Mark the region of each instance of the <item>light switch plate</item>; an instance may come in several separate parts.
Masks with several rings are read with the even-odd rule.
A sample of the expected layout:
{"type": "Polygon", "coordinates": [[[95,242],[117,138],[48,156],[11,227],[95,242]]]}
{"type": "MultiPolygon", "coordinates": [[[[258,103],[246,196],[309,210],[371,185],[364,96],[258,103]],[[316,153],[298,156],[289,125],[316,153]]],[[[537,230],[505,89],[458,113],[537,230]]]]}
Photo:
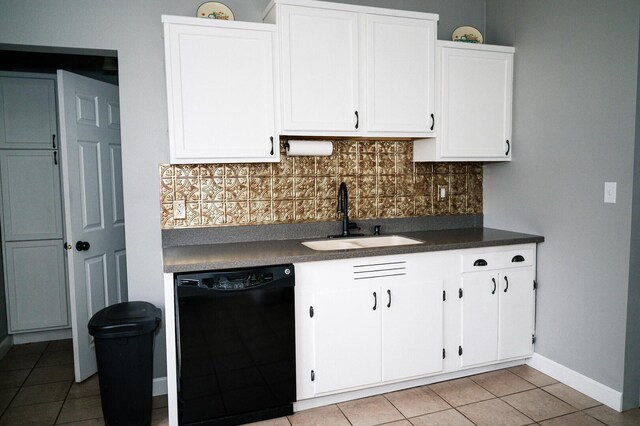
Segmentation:
{"type": "Polygon", "coordinates": [[[438,185],[438,196],[439,200],[445,200],[446,198],[447,187],[444,185],[438,185]]]}
{"type": "Polygon", "coordinates": [[[607,203],[616,203],[616,182],[605,182],[604,187],[604,202],[607,203]]]}
{"type": "Polygon", "coordinates": [[[185,219],[186,217],[186,210],[185,203],[183,200],[173,201],[173,218],[176,219],[185,219]]]}

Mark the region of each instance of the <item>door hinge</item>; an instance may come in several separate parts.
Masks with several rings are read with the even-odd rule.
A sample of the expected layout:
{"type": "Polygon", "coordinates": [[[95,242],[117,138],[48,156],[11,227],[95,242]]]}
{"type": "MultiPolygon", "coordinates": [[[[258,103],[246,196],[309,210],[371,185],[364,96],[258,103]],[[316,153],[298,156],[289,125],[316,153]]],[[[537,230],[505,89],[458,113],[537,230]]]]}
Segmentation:
{"type": "Polygon", "coordinates": [[[533,289],[536,290],[538,286],[537,283],[537,281],[535,280],[533,280],[533,289]]]}
{"type": "Polygon", "coordinates": [[[461,346],[459,346],[459,348],[458,352],[459,356],[461,356],[463,352],[463,350],[461,346]]]}
{"type": "Polygon", "coordinates": [[[442,351],[442,358],[445,359],[446,353],[445,348],[443,348],[442,351]]]}
{"type": "Polygon", "coordinates": [[[535,344],[536,340],[536,339],[535,335],[532,335],[532,344],[535,344]]]}
{"type": "Polygon", "coordinates": [[[446,299],[446,291],[443,290],[443,299],[441,300],[445,301],[446,299]]]}
{"type": "Polygon", "coordinates": [[[463,292],[462,288],[459,288],[459,298],[462,298],[463,296],[463,292]]]}
{"type": "Polygon", "coordinates": [[[309,310],[309,314],[312,319],[314,316],[314,310],[313,306],[310,306],[309,310]]]}
{"type": "Polygon", "coordinates": [[[311,381],[315,381],[315,371],[313,370],[311,370],[311,381]]]}

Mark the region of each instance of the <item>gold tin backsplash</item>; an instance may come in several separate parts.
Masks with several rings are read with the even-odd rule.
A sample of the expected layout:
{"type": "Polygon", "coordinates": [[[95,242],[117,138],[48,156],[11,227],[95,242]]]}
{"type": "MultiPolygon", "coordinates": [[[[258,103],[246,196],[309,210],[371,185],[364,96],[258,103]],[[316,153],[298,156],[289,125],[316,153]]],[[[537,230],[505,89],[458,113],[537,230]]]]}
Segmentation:
{"type": "Polygon", "coordinates": [[[482,165],[478,163],[413,163],[412,158],[412,143],[408,141],[385,141],[333,140],[334,151],[331,157],[288,157],[281,147],[281,162],[275,163],[177,165],[160,165],[161,228],[165,229],[235,225],[247,225],[331,221],[340,218],[336,212],[338,187],[343,180],[348,186],[350,219],[397,218],[423,216],[477,214],[482,212],[482,165]],[[173,202],[184,199],[186,207],[186,219],[174,219],[173,202]],[[440,201],[437,196],[439,186],[446,187],[446,198],[440,201]]]}

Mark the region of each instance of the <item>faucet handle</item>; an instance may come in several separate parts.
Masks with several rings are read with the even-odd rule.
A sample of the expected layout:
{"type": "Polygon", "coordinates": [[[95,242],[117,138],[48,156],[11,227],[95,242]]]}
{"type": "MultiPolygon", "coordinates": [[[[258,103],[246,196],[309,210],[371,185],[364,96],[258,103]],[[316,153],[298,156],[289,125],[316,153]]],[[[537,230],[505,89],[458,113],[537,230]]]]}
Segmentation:
{"type": "Polygon", "coordinates": [[[349,222],[348,225],[348,229],[351,230],[361,230],[360,226],[359,228],[356,222],[349,222]]]}

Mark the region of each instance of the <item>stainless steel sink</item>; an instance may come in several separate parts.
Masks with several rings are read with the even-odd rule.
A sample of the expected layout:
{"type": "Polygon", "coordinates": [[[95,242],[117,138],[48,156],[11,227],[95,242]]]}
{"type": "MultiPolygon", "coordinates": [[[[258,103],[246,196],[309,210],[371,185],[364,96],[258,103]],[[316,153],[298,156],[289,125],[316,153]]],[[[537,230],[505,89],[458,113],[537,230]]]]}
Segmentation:
{"type": "Polygon", "coordinates": [[[422,244],[423,241],[396,235],[383,236],[376,236],[352,238],[329,239],[323,240],[304,241],[302,244],[314,250],[320,251],[341,250],[346,250],[368,248],[397,246],[418,244],[422,244]]]}

